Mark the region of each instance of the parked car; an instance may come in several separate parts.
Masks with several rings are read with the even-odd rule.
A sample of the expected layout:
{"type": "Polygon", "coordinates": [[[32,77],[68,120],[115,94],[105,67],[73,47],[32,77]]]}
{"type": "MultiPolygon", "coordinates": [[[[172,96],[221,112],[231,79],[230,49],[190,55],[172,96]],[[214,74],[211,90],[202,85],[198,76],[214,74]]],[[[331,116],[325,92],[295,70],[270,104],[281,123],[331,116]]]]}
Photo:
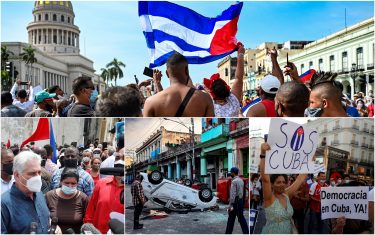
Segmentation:
{"type": "Polygon", "coordinates": [[[163,178],[163,174],[159,171],[152,171],[150,174],[140,173],[143,177],[142,186],[143,187],[145,196],[152,202],[173,211],[188,211],[194,209],[198,209],[202,211],[209,209],[215,206],[218,198],[214,196],[212,191],[208,188],[203,188],[199,190],[194,189],[184,185],[176,183],[172,181],[163,178]]]}

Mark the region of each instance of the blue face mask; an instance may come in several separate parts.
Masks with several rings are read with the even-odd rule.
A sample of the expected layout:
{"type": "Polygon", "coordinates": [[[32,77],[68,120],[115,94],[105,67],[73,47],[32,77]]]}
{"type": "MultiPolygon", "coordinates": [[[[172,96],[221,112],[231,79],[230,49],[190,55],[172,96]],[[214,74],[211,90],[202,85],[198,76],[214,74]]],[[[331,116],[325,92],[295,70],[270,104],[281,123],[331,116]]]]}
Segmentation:
{"type": "Polygon", "coordinates": [[[307,113],[307,117],[320,117],[322,114],[323,113],[323,109],[321,108],[306,108],[307,113]]]}
{"type": "Polygon", "coordinates": [[[77,188],[76,187],[72,188],[64,185],[62,185],[61,189],[63,193],[67,195],[71,195],[75,193],[77,190],[77,188]]]}
{"type": "Polygon", "coordinates": [[[93,90],[90,97],[90,103],[95,103],[96,100],[98,96],[98,91],[97,90],[93,90]]]}

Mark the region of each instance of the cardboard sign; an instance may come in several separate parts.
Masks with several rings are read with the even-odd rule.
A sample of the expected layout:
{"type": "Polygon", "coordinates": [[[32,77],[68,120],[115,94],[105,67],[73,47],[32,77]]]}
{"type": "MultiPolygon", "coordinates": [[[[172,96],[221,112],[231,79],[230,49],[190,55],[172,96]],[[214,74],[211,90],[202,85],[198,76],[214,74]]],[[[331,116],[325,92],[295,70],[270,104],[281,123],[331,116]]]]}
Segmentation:
{"type": "Polygon", "coordinates": [[[321,187],[321,219],[338,218],[344,216],[348,219],[354,219],[367,220],[369,219],[368,214],[368,193],[369,187],[358,186],[354,187],[321,187]]]}
{"type": "Polygon", "coordinates": [[[250,173],[258,173],[258,165],[254,164],[251,164],[250,167],[250,173]]]}
{"type": "Polygon", "coordinates": [[[281,119],[271,119],[267,143],[268,143],[272,149],[266,152],[265,169],[265,174],[285,174],[314,173],[314,163],[312,159],[318,145],[318,135],[317,131],[303,126],[299,124],[281,119]]]}

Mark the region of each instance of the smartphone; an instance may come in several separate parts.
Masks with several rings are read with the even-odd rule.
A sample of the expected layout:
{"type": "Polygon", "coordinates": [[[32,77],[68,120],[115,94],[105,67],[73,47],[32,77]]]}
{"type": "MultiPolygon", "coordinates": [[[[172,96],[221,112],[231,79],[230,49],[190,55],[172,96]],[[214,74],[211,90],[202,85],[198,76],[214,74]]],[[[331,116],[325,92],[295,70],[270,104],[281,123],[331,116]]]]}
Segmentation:
{"type": "Polygon", "coordinates": [[[268,136],[268,134],[265,134],[264,137],[264,141],[267,142],[268,136]]]}
{"type": "Polygon", "coordinates": [[[144,70],[143,74],[149,77],[153,78],[153,70],[147,67],[145,67],[144,70]]]}
{"type": "Polygon", "coordinates": [[[28,82],[21,82],[20,85],[28,85],[28,82]]]}

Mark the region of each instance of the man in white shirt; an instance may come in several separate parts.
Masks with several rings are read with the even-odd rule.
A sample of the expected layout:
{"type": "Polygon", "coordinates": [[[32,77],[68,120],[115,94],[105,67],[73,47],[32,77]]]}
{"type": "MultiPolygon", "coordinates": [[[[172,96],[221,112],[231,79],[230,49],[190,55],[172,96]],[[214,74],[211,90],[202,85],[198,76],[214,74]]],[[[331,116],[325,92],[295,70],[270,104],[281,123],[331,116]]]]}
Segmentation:
{"type": "MultiPolygon", "coordinates": [[[[109,146],[108,149],[108,153],[109,157],[102,162],[100,168],[109,168],[114,167],[114,163],[116,158],[115,151],[115,149],[114,148],[109,146]]],[[[101,174],[101,178],[107,177],[108,175],[101,174]]]]}
{"type": "Polygon", "coordinates": [[[13,171],[13,162],[14,156],[13,152],[9,149],[2,148],[1,153],[1,194],[2,194],[6,191],[11,188],[14,182],[13,171]]]}
{"type": "Polygon", "coordinates": [[[26,90],[22,89],[17,92],[17,98],[16,95],[16,90],[18,90],[21,84],[21,80],[19,79],[18,79],[13,86],[10,92],[12,95],[13,101],[13,105],[14,105],[26,111],[27,112],[31,112],[33,109],[34,103],[34,99],[33,88],[30,81],[29,80],[28,85],[29,95],[27,100],[27,94],[26,90]]]}

